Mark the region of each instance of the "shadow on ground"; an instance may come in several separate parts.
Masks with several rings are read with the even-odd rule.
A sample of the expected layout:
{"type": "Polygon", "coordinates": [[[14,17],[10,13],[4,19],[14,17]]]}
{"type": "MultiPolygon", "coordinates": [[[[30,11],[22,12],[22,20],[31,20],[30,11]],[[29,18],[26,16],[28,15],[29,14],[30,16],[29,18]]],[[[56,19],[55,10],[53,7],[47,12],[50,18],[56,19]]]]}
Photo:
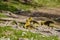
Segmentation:
{"type": "Polygon", "coordinates": [[[18,11],[20,12],[16,12],[16,14],[24,16],[33,17],[44,17],[51,18],[55,18],[60,17],[60,15],[58,15],[47,13],[40,12],[36,12],[24,11],[18,11]]]}

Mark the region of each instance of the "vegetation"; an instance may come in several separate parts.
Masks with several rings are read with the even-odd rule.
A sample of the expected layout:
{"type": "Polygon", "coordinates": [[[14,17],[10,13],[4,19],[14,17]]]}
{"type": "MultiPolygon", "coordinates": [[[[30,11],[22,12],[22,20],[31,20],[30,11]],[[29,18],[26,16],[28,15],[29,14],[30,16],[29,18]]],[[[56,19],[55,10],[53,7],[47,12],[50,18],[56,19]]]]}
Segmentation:
{"type": "Polygon", "coordinates": [[[0,39],[2,37],[6,38],[10,38],[12,40],[18,40],[20,38],[26,38],[30,40],[58,40],[58,37],[56,36],[50,36],[48,37],[41,34],[39,34],[33,33],[29,31],[25,31],[14,29],[13,28],[9,26],[4,26],[6,27],[0,27],[0,39]]]}
{"type": "Polygon", "coordinates": [[[2,13],[0,13],[0,18],[5,17],[3,18],[8,17],[2,13]]]}
{"type": "MultiPolygon", "coordinates": [[[[47,7],[49,7],[54,8],[52,7],[60,8],[60,0],[0,0],[0,10],[6,11],[10,11],[14,13],[15,12],[22,9],[23,10],[37,9],[39,8],[39,10],[42,6],[42,8],[47,7]]],[[[0,38],[4,37],[5,38],[10,38],[12,40],[18,40],[20,38],[26,38],[30,40],[58,40],[58,37],[56,36],[46,36],[41,34],[35,33],[33,33],[29,31],[23,31],[16,28],[15,30],[13,27],[9,26],[3,26],[5,27],[0,26],[0,38]]],[[[19,26],[24,25],[26,29],[28,25],[29,26],[32,24],[29,24],[33,22],[33,25],[35,22],[35,26],[34,27],[38,25],[39,27],[39,23],[34,20],[31,22],[32,18],[29,19],[25,22],[27,23],[20,23],[19,21],[19,26]]],[[[0,12],[0,18],[5,17],[3,18],[7,17],[7,16],[0,12]]],[[[45,22],[44,22],[40,25],[44,25],[42,24],[50,26],[50,21],[48,24],[45,22]]],[[[15,22],[14,20],[12,23],[13,25],[17,23],[15,22]]],[[[52,28],[53,26],[52,25],[54,24],[51,24],[52,28]]],[[[23,20],[23,19],[22,18],[22,20],[23,20]]],[[[1,22],[1,24],[2,24],[2,23],[1,22]]],[[[4,23],[3,22],[3,24],[4,24],[4,23]]]]}
{"type": "Polygon", "coordinates": [[[33,1],[29,4],[30,3],[26,4],[21,3],[22,0],[18,1],[20,0],[15,0],[5,1],[1,0],[0,3],[0,10],[8,10],[13,12],[17,10],[22,9],[26,10],[38,8],[43,7],[60,7],[60,0],[30,0],[33,1]]]}

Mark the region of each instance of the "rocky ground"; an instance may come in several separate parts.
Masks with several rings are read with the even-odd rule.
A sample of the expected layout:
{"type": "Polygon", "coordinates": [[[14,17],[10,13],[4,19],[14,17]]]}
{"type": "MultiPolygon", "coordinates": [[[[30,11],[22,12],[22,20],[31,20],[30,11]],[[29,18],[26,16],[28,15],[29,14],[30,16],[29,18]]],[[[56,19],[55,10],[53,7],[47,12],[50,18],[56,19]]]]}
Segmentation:
{"type": "Polygon", "coordinates": [[[59,11],[60,9],[56,9],[55,11],[54,9],[50,9],[50,10],[48,10],[46,9],[45,11],[44,9],[37,11],[35,10],[35,12],[33,11],[33,12],[25,12],[23,11],[21,12],[20,11],[14,14],[13,13],[9,12],[8,11],[6,12],[4,11],[3,14],[4,14],[9,17],[8,18],[0,18],[0,21],[3,20],[3,22],[0,22],[0,26],[12,26],[13,28],[18,28],[19,30],[24,30],[26,31],[28,30],[35,33],[40,33],[47,36],[56,35],[60,38],[60,25],[55,24],[58,26],[58,28],[53,28],[53,29],[49,28],[48,26],[43,25],[41,26],[41,25],[39,27],[37,27],[37,29],[26,29],[22,27],[22,25],[21,26],[19,25],[19,20],[20,22],[26,22],[26,19],[30,17],[33,17],[34,20],[40,21],[40,20],[53,20],[54,18],[57,18],[60,17],[60,11],[59,11]],[[13,23],[13,21],[16,21],[16,24],[12,24],[13,23]],[[56,15],[56,14],[58,14],[56,15]],[[14,19],[16,19],[14,20],[14,19]],[[9,18],[9,19],[8,18],[9,18]]]}

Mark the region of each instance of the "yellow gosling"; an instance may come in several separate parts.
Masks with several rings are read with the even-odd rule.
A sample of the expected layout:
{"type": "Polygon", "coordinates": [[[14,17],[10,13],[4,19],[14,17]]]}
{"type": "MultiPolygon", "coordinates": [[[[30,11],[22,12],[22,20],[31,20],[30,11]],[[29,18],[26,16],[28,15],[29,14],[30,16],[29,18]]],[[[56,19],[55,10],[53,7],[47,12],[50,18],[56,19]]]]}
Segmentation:
{"type": "Polygon", "coordinates": [[[32,16],[31,18],[30,16],[27,20],[28,22],[29,20],[29,22],[33,20],[32,16]]]}
{"type": "Polygon", "coordinates": [[[39,23],[37,21],[33,20],[32,19],[31,23],[33,26],[34,27],[38,27],[39,25],[39,23]]]}
{"type": "Polygon", "coordinates": [[[44,24],[45,22],[46,21],[41,21],[41,23],[39,24],[44,25],[46,24],[44,24]]]}
{"type": "Polygon", "coordinates": [[[35,23],[34,22],[33,27],[39,27],[39,24],[35,23]]]}
{"type": "Polygon", "coordinates": [[[52,30],[54,26],[54,24],[52,23],[50,23],[49,26],[52,30]]]}
{"type": "Polygon", "coordinates": [[[38,21],[38,22],[40,26],[44,25],[45,21],[40,21],[42,20],[38,21]]]}
{"type": "Polygon", "coordinates": [[[24,26],[26,29],[30,24],[30,22],[28,21],[27,20],[24,26]]]}
{"type": "Polygon", "coordinates": [[[54,22],[52,21],[41,21],[38,23],[42,26],[43,25],[45,25],[52,28],[54,27],[54,22]]]}
{"type": "Polygon", "coordinates": [[[30,24],[31,26],[30,21],[32,21],[32,17],[29,17],[26,21],[25,25],[23,26],[26,28],[30,26],[30,24]]]}

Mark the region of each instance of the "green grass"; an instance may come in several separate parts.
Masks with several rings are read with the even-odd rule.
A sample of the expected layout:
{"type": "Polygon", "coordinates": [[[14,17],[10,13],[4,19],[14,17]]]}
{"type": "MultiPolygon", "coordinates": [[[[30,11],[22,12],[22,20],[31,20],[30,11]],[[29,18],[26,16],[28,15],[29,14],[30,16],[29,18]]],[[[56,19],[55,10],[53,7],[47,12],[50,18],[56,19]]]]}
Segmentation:
{"type": "Polygon", "coordinates": [[[13,6],[9,5],[9,3],[5,3],[4,2],[0,3],[0,10],[11,11],[12,12],[18,10],[13,6]]]}
{"type": "Polygon", "coordinates": [[[53,7],[51,8],[56,7],[60,7],[60,0],[32,0],[32,3],[29,5],[23,4],[17,1],[5,2],[2,1],[4,0],[0,1],[0,10],[7,10],[13,12],[19,9],[27,10],[32,9],[38,8],[45,7],[53,7]],[[40,7],[38,7],[38,6],[39,6],[40,7]]]}
{"type": "Polygon", "coordinates": [[[33,40],[58,40],[58,37],[56,36],[50,36],[48,37],[41,34],[33,33],[29,31],[25,31],[14,29],[13,28],[9,26],[4,26],[6,27],[0,27],[0,39],[1,37],[10,38],[12,40],[16,40],[20,38],[28,38],[30,40],[33,38],[33,40]],[[7,35],[6,36],[6,34],[7,34],[7,35]]]}
{"type": "Polygon", "coordinates": [[[0,13],[0,18],[3,18],[1,17],[6,18],[8,16],[6,16],[2,13],[0,13]]]}
{"type": "Polygon", "coordinates": [[[38,3],[48,7],[60,7],[60,0],[38,0],[38,3]]]}

